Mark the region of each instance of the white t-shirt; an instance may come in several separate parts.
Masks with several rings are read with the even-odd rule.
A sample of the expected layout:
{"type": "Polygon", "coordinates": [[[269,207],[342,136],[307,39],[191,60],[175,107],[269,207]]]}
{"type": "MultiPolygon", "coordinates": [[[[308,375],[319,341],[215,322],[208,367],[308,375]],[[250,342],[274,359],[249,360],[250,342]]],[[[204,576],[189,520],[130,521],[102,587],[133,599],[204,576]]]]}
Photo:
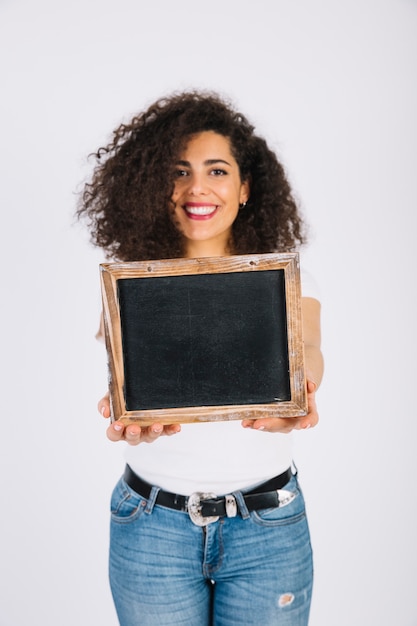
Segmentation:
{"type": "MultiPolygon", "coordinates": [[[[220,495],[261,483],[285,471],[292,464],[292,436],[288,434],[262,432],[243,428],[239,419],[229,421],[182,424],[181,433],[168,437],[162,436],[153,443],[126,447],[125,459],[134,472],[150,483],[175,493],[189,495],[195,491],[210,492],[220,495]]],[[[317,284],[311,275],[302,268],[301,273],[302,296],[319,299],[317,284]]]]}

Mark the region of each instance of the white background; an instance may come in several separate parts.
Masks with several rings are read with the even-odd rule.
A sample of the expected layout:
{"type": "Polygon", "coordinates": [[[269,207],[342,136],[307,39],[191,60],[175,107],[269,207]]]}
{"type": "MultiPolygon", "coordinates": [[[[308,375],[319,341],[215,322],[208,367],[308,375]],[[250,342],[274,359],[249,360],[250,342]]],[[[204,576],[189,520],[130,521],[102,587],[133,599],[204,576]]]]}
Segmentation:
{"type": "Polygon", "coordinates": [[[318,396],[322,420],[315,430],[296,435],[296,457],[308,506],[315,554],[316,584],[310,626],[416,626],[417,543],[416,538],[416,347],[417,79],[417,0],[225,0],[221,2],[105,0],[1,0],[0,8],[1,336],[1,443],[0,626],[115,626],[117,622],[107,582],[108,502],[111,489],[123,468],[123,444],[111,444],[104,436],[105,424],[96,411],[96,403],[106,388],[105,349],[94,341],[100,309],[98,264],[105,259],[89,245],[87,232],[73,221],[77,189],[91,170],[85,156],[107,141],[114,127],[161,95],[187,87],[210,88],[230,96],[281,155],[311,228],[311,244],[301,258],[321,284],[326,375],[318,396]]]}

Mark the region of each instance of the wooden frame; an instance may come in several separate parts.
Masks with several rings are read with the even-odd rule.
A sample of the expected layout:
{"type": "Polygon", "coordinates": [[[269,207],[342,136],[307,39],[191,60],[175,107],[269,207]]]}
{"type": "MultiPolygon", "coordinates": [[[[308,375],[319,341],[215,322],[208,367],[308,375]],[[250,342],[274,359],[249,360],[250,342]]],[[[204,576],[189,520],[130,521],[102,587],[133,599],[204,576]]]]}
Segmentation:
{"type": "MultiPolygon", "coordinates": [[[[145,426],[155,422],[164,424],[231,420],[249,418],[301,416],[307,414],[307,402],[302,331],[300,275],[298,253],[281,253],[195,259],[179,259],[101,264],[100,269],[105,336],[109,370],[109,380],[112,420],[120,420],[125,424],[136,421],[145,426]],[[217,310],[213,307],[227,307],[227,298],[234,298],[233,289],[243,280],[251,286],[266,278],[269,284],[275,285],[275,279],[283,281],[282,297],[273,295],[273,299],[284,311],[284,321],[280,322],[281,344],[286,346],[278,360],[269,348],[268,336],[260,338],[267,349],[252,357],[252,352],[239,370],[246,375],[245,387],[253,380],[255,393],[263,384],[267,372],[262,373],[264,351],[271,353],[275,369],[279,366],[284,385],[289,389],[282,397],[274,391],[274,377],[271,383],[273,398],[240,400],[246,389],[238,389],[238,381],[242,376],[231,374],[226,385],[224,375],[217,374],[219,364],[223,365],[228,354],[216,355],[209,372],[204,372],[204,387],[207,378],[219,376],[220,386],[235,387],[240,401],[216,399],[196,403],[187,401],[186,406],[168,406],[152,406],[152,401],[147,408],[137,401],[136,387],[141,385],[136,376],[126,375],[126,367],[136,367],[137,362],[147,376],[148,364],[143,364],[129,346],[136,341],[136,329],[144,325],[142,314],[146,309],[136,292],[156,287],[157,291],[170,299],[155,305],[158,310],[148,310],[147,320],[156,318],[157,337],[162,347],[158,359],[164,358],[162,353],[172,325],[171,318],[165,324],[160,322],[158,316],[164,316],[167,301],[175,307],[187,297],[177,297],[178,289],[188,281],[198,289],[201,276],[210,286],[222,282],[226,285],[220,289],[221,297],[211,298],[211,291],[203,293],[202,306],[211,305],[210,320],[222,317],[227,325],[229,309],[217,310]],[[129,344],[124,334],[131,325],[129,344]],[[162,289],[158,288],[161,283],[147,282],[163,278],[162,289]],[[137,316],[130,313],[138,306],[140,310],[137,316]],[[260,379],[256,381],[256,373],[259,369],[260,379]]],[[[271,321],[266,318],[252,319],[252,327],[262,332],[264,327],[276,328],[276,306],[255,305],[250,292],[243,286],[240,306],[230,313],[230,322],[223,331],[227,340],[233,330],[235,316],[248,306],[252,316],[271,308],[271,321]]],[[[141,332],[141,354],[153,355],[152,343],[144,349],[148,334],[145,327],[141,332]]],[[[236,334],[235,346],[237,361],[246,349],[246,345],[236,334]]],[[[187,313],[176,327],[177,332],[187,333],[187,323],[183,320],[199,318],[187,313]]],[[[153,388],[159,370],[156,364],[148,387],[153,388]]],[[[148,306],[154,306],[154,296],[150,295],[142,300],[148,300],[148,306]]],[[[205,359],[205,353],[195,363],[198,367],[205,359]]],[[[268,291],[262,291],[260,296],[268,301],[268,291]]],[[[211,324],[203,323],[204,335],[211,324]]],[[[185,375],[185,384],[189,384],[190,372],[185,375]]],[[[200,337],[204,350],[206,350],[205,337],[200,337]]],[[[183,367],[178,361],[175,368],[183,367]]],[[[176,369],[171,375],[175,379],[176,369]]]]}

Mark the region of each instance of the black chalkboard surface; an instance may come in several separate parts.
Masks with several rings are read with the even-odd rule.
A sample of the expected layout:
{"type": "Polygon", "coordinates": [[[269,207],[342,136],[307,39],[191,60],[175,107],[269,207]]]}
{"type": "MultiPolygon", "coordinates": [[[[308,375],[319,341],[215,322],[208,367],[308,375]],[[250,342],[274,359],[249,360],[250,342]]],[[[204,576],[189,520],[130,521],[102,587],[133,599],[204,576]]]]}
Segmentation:
{"type": "Polygon", "coordinates": [[[294,253],[286,255],[258,255],[205,259],[185,259],[101,265],[103,305],[109,366],[113,418],[146,422],[204,421],[230,419],[268,415],[284,416],[305,414],[306,407],[303,353],[301,327],[298,255],[294,253]]]}
{"type": "Polygon", "coordinates": [[[118,281],[125,377],[126,409],[141,409],[212,405],[252,404],[290,399],[284,270],[256,272],[158,277],[154,279],[122,279],[118,281]]]}

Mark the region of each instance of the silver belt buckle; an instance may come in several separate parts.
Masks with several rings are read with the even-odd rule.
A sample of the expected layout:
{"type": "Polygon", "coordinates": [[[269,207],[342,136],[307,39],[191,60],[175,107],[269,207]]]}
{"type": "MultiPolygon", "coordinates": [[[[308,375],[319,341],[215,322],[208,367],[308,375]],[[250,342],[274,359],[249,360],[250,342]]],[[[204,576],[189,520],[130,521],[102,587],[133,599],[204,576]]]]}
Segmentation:
{"type": "Polygon", "coordinates": [[[203,517],[201,511],[201,501],[218,497],[213,493],[209,493],[195,492],[189,496],[188,501],[187,507],[189,516],[191,520],[195,525],[203,527],[218,520],[220,516],[213,516],[203,517]]]}

